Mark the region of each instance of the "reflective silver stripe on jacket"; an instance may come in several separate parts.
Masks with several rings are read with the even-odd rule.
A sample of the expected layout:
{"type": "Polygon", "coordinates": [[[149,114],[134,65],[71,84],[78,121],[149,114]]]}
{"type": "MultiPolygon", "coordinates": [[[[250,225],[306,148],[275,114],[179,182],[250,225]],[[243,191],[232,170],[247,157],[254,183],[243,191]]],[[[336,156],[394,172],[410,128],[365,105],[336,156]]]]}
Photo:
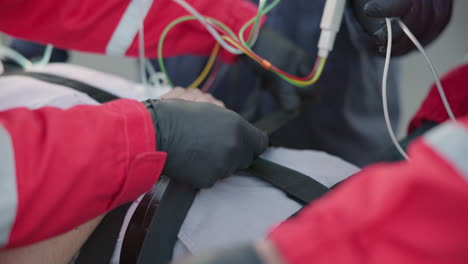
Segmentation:
{"type": "Polygon", "coordinates": [[[428,133],[424,137],[425,142],[446,160],[468,180],[468,128],[456,123],[451,122],[441,126],[428,133]]]}
{"type": "Polygon", "coordinates": [[[15,220],[18,203],[17,189],[15,167],[14,153],[12,141],[7,130],[0,124],[0,248],[4,247],[8,243],[11,231],[15,220]]]}
{"type": "Polygon", "coordinates": [[[147,14],[152,6],[153,0],[132,0],[127,8],[115,30],[106,48],[106,54],[113,55],[123,56],[129,48],[138,32],[142,18],[146,17],[147,14]]]}

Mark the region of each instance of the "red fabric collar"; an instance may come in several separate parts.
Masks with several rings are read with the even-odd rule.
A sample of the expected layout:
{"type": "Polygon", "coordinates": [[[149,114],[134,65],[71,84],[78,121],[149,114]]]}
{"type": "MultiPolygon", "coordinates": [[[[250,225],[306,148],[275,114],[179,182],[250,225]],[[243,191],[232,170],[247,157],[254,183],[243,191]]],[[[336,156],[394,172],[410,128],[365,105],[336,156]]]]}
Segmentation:
{"type": "MultiPolygon", "coordinates": [[[[445,75],[441,81],[444,90],[455,117],[459,118],[468,115],[468,64],[464,64],[445,75]]],[[[427,96],[421,106],[412,119],[408,128],[408,133],[410,133],[421,125],[425,121],[431,121],[441,123],[449,119],[448,115],[445,109],[435,84],[433,84],[427,96]]]]}

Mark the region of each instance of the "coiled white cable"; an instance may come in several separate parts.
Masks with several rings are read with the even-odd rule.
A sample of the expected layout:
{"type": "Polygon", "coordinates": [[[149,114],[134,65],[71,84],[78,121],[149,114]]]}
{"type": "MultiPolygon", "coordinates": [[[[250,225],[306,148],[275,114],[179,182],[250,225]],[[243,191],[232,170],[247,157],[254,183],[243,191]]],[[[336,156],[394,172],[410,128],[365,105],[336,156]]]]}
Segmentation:
{"type": "MultiPolygon", "coordinates": [[[[382,86],[382,96],[384,115],[387,128],[389,134],[391,138],[393,143],[402,156],[407,160],[411,160],[407,154],[403,149],[399,143],[394,133],[390,120],[388,111],[387,96],[387,83],[390,59],[391,59],[392,39],[391,19],[385,18],[388,35],[386,56],[383,75],[382,86]]],[[[425,51],[423,47],[417,39],[412,33],[406,25],[400,20],[397,21],[399,25],[407,36],[414,44],[424,57],[431,70],[440,96],[446,110],[451,120],[456,122],[456,119],[453,113],[444,91],[439,77],[432,62],[425,51]]]]}
{"type": "Polygon", "coordinates": [[[175,2],[185,9],[188,12],[197,18],[201,24],[203,24],[207,30],[224,49],[233,54],[239,55],[244,53],[242,51],[238,49],[233,47],[226,42],[222,38],[216,30],[207,22],[206,18],[199,13],[196,9],[184,0],[172,0],[175,2]]]}

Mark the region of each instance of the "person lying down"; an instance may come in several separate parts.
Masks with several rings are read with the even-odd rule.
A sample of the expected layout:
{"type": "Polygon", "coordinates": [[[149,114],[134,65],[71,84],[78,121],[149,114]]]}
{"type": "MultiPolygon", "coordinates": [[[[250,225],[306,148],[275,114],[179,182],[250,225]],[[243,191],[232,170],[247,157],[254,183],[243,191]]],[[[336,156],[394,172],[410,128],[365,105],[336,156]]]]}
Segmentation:
{"type": "MultiPolygon", "coordinates": [[[[264,236],[270,228],[287,219],[301,208],[299,204],[289,198],[281,191],[258,179],[239,175],[234,175],[221,180],[211,188],[202,190],[198,193],[181,229],[173,253],[173,259],[175,260],[207,250],[253,241],[264,236]]],[[[0,76],[0,86],[3,90],[0,94],[0,110],[18,107],[27,107],[33,109],[45,106],[68,108],[81,104],[99,104],[87,95],[64,86],[49,83],[28,77],[27,76],[0,76]]],[[[295,150],[283,148],[271,148],[261,157],[300,172],[313,178],[324,185],[330,187],[359,171],[357,167],[338,158],[322,152],[307,150],[295,150]]],[[[68,263],[79,254],[80,248],[104,216],[100,216],[65,234],[30,246],[9,251],[0,252],[0,263],[68,263]]],[[[83,82],[119,96],[142,101],[146,99],[146,93],[143,87],[139,84],[89,69],[68,64],[50,64],[41,69],[35,70],[74,79],[83,82]]],[[[224,108],[223,103],[215,99],[210,94],[204,94],[198,90],[186,90],[177,88],[161,96],[161,99],[172,98],[215,104],[224,108]]],[[[116,242],[111,263],[119,263],[122,246],[129,225],[132,221],[132,217],[142,198],[142,196],[128,208],[116,242]]]]}

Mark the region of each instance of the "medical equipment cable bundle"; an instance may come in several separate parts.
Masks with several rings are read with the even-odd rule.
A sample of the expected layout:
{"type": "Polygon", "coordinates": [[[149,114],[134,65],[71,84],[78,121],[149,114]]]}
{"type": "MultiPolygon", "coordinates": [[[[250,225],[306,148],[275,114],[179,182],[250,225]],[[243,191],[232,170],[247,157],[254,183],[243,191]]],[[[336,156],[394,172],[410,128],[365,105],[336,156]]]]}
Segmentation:
{"type": "MultiPolygon", "coordinates": [[[[216,19],[202,16],[198,11],[189,4],[183,0],[172,0],[180,5],[192,15],[180,18],[170,23],[164,30],[160,38],[158,45],[158,60],[161,70],[166,77],[169,84],[174,86],[168,75],[164,64],[162,50],[165,37],[172,27],[180,23],[191,20],[197,20],[202,23],[219,44],[229,52],[237,55],[244,54],[248,56],[258,63],[264,68],[271,71],[290,84],[300,87],[307,87],[317,82],[321,75],[327,58],[329,53],[333,47],[336,35],[340,27],[344,12],[345,4],[345,0],[328,0],[325,5],[321,25],[322,32],[318,44],[319,51],[315,66],[311,73],[305,77],[299,77],[291,75],[279,69],[253,52],[252,48],[258,36],[260,19],[262,15],[269,13],[282,0],[276,0],[267,6],[265,0],[260,1],[257,15],[247,22],[241,29],[237,37],[226,25],[216,19]],[[251,25],[252,27],[248,40],[244,38],[245,32],[251,25]],[[226,42],[232,46],[226,47],[226,42]],[[222,37],[218,32],[222,32],[222,37]],[[236,48],[234,51],[232,45],[236,48]]],[[[213,61],[210,59],[202,73],[197,80],[204,79],[213,65],[213,61]]],[[[212,56],[218,51],[213,50],[212,56]]]]}

